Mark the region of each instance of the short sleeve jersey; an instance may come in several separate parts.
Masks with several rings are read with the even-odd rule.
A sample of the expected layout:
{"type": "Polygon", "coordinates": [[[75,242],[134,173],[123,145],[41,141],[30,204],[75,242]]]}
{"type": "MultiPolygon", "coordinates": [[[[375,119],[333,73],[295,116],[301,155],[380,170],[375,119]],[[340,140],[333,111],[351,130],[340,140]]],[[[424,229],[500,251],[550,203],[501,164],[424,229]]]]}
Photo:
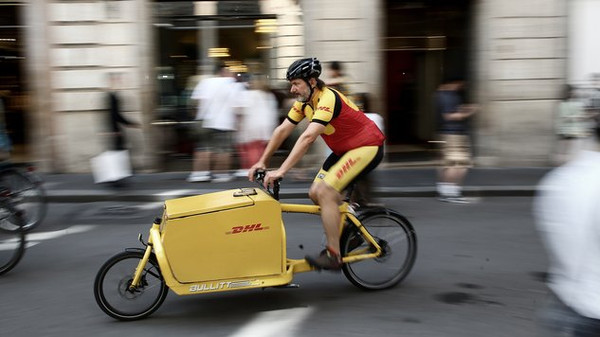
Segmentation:
{"type": "Polygon", "coordinates": [[[290,122],[296,124],[306,118],[311,122],[315,122],[326,126],[325,131],[321,135],[328,147],[337,155],[341,155],[351,150],[365,146],[380,146],[384,144],[385,137],[373,121],[368,118],[364,113],[360,111],[356,105],[345,96],[336,90],[326,87],[321,91],[317,91],[315,96],[310,104],[296,101],[288,113],[287,118],[290,122]]]}

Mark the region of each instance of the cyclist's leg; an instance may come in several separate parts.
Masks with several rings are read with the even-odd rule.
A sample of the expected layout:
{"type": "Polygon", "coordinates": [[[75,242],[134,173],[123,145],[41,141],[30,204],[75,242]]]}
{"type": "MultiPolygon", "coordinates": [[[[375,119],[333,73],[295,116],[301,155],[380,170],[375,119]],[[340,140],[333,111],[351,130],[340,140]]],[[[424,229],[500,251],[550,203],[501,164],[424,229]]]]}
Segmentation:
{"type": "MultiPolygon", "coordinates": [[[[315,179],[309,192],[311,199],[321,207],[321,214],[323,225],[327,239],[327,250],[330,256],[324,259],[324,263],[333,258],[337,259],[338,264],[341,262],[339,242],[340,236],[339,230],[340,218],[341,216],[338,207],[342,199],[341,192],[356,178],[364,172],[367,173],[375,167],[381,160],[383,151],[381,147],[375,146],[368,146],[349,151],[340,157],[340,156],[333,155],[328,158],[315,179]]],[[[310,263],[319,267],[321,261],[311,257],[307,257],[310,263]]],[[[332,269],[340,267],[333,262],[332,269]]]]}
{"type": "Polygon", "coordinates": [[[331,154],[326,160],[313,182],[313,186],[322,181],[340,193],[351,183],[356,179],[366,176],[369,173],[380,163],[383,157],[383,146],[365,146],[346,152],[343,156],[338,156],[331,154]]]}

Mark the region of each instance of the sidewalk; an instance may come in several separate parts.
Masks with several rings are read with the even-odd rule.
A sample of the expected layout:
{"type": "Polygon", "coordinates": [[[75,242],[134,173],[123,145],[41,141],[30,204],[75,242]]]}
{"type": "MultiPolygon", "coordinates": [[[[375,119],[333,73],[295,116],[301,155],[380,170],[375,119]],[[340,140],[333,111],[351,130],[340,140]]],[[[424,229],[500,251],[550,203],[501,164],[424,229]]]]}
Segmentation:
{"type": "MultiPolygon", "coordinates": [[[[185,180],[189,172],[168,172],[149,174],[137,174],[127,180],[126,186],[119,188],[94,183],[91,174],[48,174],[42,175],[49,202],[75,203],[80,202],[111,201],[157,201],[243,187],[257,187],[257,185],[241,178],[225,183],[189,183],[185,180]]],[[[469,196],[530,196],[534,195],[538,181],[552,168],[546,167],[538,168],[473,168],[467,176],[464,186],[464,195],[469,196]]],[[[436,197],[436,171],[435,167],[417,168],[389,168],[380,168],[373,172],[373,197],[436,197]]],[[[282,199],[299,198],[306,198],[311,181],[296,181],[287,179],[283,181],[280,194],[282,199]]]]}

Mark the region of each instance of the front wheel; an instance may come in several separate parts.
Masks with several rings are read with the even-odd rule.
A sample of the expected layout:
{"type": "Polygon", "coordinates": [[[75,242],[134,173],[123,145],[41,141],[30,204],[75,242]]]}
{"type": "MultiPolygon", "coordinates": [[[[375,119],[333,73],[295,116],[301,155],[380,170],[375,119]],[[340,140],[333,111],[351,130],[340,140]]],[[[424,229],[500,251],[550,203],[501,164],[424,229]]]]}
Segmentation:
{"type": "Polygon", "coordinates": [[[26,244],[25,235],[25,231],[20,227],[13,226],[6,228],[0,221],[0,276],[14,268],[20,260],[24,253],[26,244]]]}
{"type": "Polygon", "coordinates": [[[157,310],[167,296],[168,288],[161,274],[158,264],[154,255],[151,256],[142,273],[142,277],[138,286],[134,288],[130,287],[134,274],[139,262],[143,257],[144,251],[140,250],[122,252],[109,259],[100,269],[96,277],[94,285],[94,293],[96,301],[102,310],[111,317],[121,320],[127,321],[145,318],[157,310]]]}
{"type": "MultiPolygon", "coordinates": [[[[415,231],[407,219],[395,212],[382,208],[373,211],[362,213],[358,218],[362,225],[378,243],[382,250],[382,254],[375,258],[344,264],[342,268],[345,275],[354,285],[362,289],[373,290],[385,289],[396,285],[406,277],[412,268],[416,257],[417,243],[415,231]]],[[[340,242],[342,256],[347,256],[359,252],[374,252],[374,247],[365,240],[356,226],[349,224],[344,230],[340,242]]]]}

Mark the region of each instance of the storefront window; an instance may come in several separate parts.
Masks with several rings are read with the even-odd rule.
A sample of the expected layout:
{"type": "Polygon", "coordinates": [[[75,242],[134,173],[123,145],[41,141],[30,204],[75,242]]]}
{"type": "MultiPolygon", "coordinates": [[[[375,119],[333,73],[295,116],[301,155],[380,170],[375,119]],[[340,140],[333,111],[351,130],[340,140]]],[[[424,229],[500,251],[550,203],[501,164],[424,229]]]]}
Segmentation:
{"type": "Polygon", "coordinates": [[[275,16],[260,13],[259,1],[204,1],[182,2],[158,2],[154,3],[155,50],[157,106],[154,124],[162,128],[164,137],[164,150],[166,154],[184,158],[191,155],[194,147],[194,121],[197,108],[196,102],[190,99],[190,94],[197,83],[204,77],[213,75],[216,64],[226,63],[241,81],[250,73],[269,73],[270,49],[262,48],[269,37],[267,28],[274,23],[265,20],[276,20],[275,16]]]}
{"type": "MultiPolygon", "coordinates": [[[[12,159],[16,161],[27,160],[23,157],[27,151],[25,150],[26,141],[26,123],[27,101],[25,91],[25,81],[23,72],[24,52],[23,27],[19,21],[20,15],[20,11],[24,5],[14,4],[0,4],[0,100],[2,104],[0,107],[0,127],[5,126],[8,135],[13,145],[12,159]]],[[[0,132],[4,132],[3,128],[0,132]]]]}

